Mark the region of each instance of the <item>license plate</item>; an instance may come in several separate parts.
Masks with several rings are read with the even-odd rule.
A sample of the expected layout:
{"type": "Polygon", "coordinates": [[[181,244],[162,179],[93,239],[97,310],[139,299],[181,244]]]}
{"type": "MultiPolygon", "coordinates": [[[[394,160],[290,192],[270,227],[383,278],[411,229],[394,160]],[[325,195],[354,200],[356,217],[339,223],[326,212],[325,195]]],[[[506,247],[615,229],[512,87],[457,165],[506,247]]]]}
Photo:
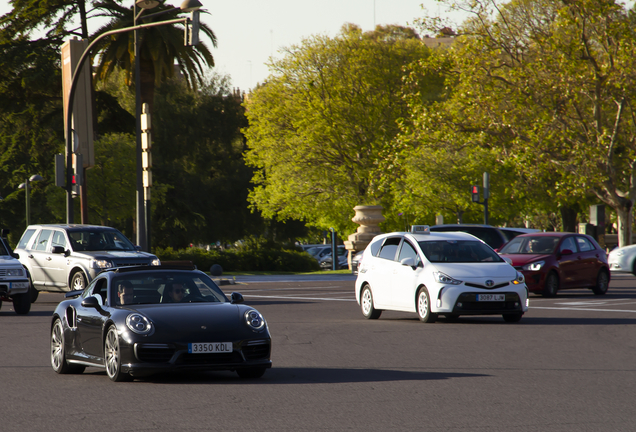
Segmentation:
{"type": "Polygon", "coordinates": [[[505,294],[478,294],[477,297],[477,301],[487,301],[485,302],[492,301],[505,301],[505,294]]]}
{"type": "Polygon", "coordinates": [[[218,343],[192,343],[188,344],[188,353],[196,354],[213,353],[223,353],[232,352],[233,348],[231,342],[222,342],[218,343]]]}

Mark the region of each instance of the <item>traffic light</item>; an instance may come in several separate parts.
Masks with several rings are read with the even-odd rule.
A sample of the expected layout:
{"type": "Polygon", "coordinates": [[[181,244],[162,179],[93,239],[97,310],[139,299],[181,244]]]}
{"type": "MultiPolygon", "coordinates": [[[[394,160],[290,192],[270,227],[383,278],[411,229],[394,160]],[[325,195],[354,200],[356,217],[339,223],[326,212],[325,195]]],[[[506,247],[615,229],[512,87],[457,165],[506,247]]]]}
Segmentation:
{"type": "Polygon", "coordinates": [[[478,203],[480,199],[479,192],[479,186],[474,185],[472,186],[471,187],[472,201],[478,203]]]}

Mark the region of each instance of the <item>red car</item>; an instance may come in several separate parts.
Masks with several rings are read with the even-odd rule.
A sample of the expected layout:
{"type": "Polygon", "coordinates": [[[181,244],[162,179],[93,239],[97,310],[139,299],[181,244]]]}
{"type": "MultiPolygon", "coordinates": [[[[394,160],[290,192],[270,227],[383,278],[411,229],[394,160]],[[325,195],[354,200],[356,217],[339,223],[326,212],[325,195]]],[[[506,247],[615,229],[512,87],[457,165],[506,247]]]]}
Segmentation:
{"type": "Polygon", "coordinates": [[[530,292],[542,294],[547,297],[555,296],[558,290],[566,289],[589,288],[597,295],[604,295],[607,291],[610,279],[609,267],[606,253],[593,238],[587,235],[571,233],[547,232],[518,235],[504,246],[499,253],[504,259],[511,260],[513,266],[524,274],[527,287],[530,292]]]}

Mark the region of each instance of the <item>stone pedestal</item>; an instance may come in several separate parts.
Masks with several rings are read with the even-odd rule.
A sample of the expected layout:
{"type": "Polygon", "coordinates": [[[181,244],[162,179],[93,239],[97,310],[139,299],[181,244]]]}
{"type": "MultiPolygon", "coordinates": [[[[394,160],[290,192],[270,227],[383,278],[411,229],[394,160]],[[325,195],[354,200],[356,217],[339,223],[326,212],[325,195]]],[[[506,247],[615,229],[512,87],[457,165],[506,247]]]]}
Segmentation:
{"type": "Polygon", "coordinates": [[[382,215],[382,206],[357,206],[353,208],[356,213],[352,221],[360,225],[354,234],[349,235],[348,240],[344,242],[345,248],[350,252],[348,258],[350,270],[351,268],[351,257],[357,252],[365,249],[366,247],[375,236],[382,233],[378,225],[386,219],[382,215]]]}

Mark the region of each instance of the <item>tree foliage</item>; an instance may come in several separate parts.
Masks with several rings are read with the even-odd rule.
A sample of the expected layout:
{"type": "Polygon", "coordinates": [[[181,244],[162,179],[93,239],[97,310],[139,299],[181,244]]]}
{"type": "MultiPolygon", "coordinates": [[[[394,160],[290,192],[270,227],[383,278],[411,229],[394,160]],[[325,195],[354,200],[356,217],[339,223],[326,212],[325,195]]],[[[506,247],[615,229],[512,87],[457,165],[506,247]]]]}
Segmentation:
{"type": "Polygon", "coordinates": [[[448,90],[442,103],[431,106],[413,106],[419,130],[433,129],[443,136],[451,136],[456,140],[453,151],[469,144],[498,152],[497,164],[510,166],[518,175],[513,188],[531,203],[545,206],[547,196],[562,208],[575,205],[591,193],[615,210],[619,216],[620,244],[627,244],[630,238],[632,206],[635,196],[635,117],[632,110],[636,94],[633,84],[636,71],[633,54],[635,50],[634,13],[615,1],[607,0],[562,1],[552,0],[517,0],[503,4],[489,0],[451,3],[473,14],[461,30],[462,36],[443,61],[424,63],[421,73],[426,74],[433,70],[445,76],[448,90]],[[534,193],[523,192],[524,183],[534,193]]]}
{"type": "Polygon", "coordinates": [[[405,68],[415,60],[427,56],[429,52],[412,29],[395,26],[379,27],[375,31],[364,33],[355,25],[346,25],[335,38],[317,35],[303,40],[301,44],[284,50],[284,57],[270,63],[271,74],[266,83],[251,94],[247,106],[249,126],[245,131],[249,149],[245,156],[248,163],[257,170],[253,180],[256,186],[250,194],[250,202],[267,217],[298,218],[323,228],[334,227],[340,232],[353,231],[354,225],[350,220],[354,206],[364,204],[383,204],[387,209],[392,206],[393,197],[390,185],[400,174],[397,162],[398,154],[395,138],[399,130],[399,122],[408,118],[408,109],[403,99],[405,68]]]}

